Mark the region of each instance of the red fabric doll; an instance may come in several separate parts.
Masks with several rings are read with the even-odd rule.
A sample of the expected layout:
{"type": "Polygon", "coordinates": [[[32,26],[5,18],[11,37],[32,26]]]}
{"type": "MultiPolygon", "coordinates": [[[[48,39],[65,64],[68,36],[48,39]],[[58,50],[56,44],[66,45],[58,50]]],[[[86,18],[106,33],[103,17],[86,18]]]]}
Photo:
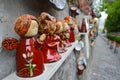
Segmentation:
{"type": "Polygon", "coordinates": [[[57,48],[58,50],[57,46],[59,45],[60,37],[56,35],[55,36],[56,24],[56,19],[52,16],[47,13],[43,12],[42,12],[39,17],[38,19],[39,25],[39,34],[44,34],[42,33],[46,34],[46,37],[45,42],[42,48],[42,50],[44,58],[44,62],[46,63],[55,62],[61,59],[61,56],[60,56],[58,51],[57,48]]]}

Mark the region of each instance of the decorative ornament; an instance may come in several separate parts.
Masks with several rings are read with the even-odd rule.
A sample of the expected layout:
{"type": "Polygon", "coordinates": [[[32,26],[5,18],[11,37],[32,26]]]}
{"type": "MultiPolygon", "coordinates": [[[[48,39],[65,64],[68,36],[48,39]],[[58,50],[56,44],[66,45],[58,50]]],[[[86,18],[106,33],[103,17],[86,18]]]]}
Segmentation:
{"type": "Polygon", "coordinates": [[[60,40],[61,40],[59,36],[55,34],[56,29],[57,31],[56,23],[56,19],[52,16],[45,12],[42,12],[39,17],[38,19],[39,25],[39,34],[46,34],[46,38],[44,43],[42,49],[44,60],[45,63],[55,62],[61,59],[61,56],[59,54],[58,49],[57,45],[58,47],[60,40]]]}
{"type": "Polygon", "coordinates": [[[84,12],[85,14],[89,14],[89,13],[91,10],[89,0],[78,0],[78,5],[80,10],[84,12]]]}
{"type": "Polygon", "coordinates": [[[63,19],[68,23],[69,27],[69,31],[70,35],[69,41],[71,42],[74,42],[75,40],[75,36],[74,31],[75,23],[74,19],[70,16],[67,16],[63,19]]]}
{"type": "Polygon", "coordinates": [[[43,56],[41,51],[40,48],[42,45],[44,41],[44,39],[41,39],[41,36],[39,39],[35,39],[35,37],[33,36],[37,35],[38,31],[38,24],[37,20],[34,16],[27,14],[25,14],[17,18],[17,20],[16,20],[14,28],[16,32],[20,37],[20,38],[21,39],[17,40],[13,38],[7,38],[4,40],[3,41],[3,47],[8,50],[11,50],[16,49],[16,74],[20,77],[33,77],[39,75],[44,71],[43,56]]]}
{"type": "Polygon", "coordinates": [[[82,75],[87,66],[87,63],[86,58],[85,58],[83,53],[80,53],[79,57],[77,61],[78,63],[77,62],[78,66],[78,74],[81,75],[82,75]]]}
{"type": "Polygon", "coordinates": [[[61,10],[65,8],[67,2],[65,1],[67,0],[49,0],[57,9],[61,10]]]}
{"type": "Polygon", "coordinates": [[[12,50],[17,48],[18,44],[18,40],[14,38],[8,37],[9,38],[5,38],[2,42],[3,49],[4,48],[7,50],[12,50]]]}
{"type": "Polygon", "coordinates": [[[86,34],[87,30],[86,25],[85,18],[82,19],[82,24],[80,32],[85,32],[86,34]]]}

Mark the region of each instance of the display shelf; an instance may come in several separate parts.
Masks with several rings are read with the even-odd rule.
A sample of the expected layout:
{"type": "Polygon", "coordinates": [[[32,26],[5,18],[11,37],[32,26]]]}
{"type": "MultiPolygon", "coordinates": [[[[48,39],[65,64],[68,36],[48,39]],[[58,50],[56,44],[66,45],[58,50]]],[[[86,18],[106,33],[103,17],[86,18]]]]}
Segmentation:
{"type": "Polygon", "coordinates": [[[80,33],[77,35],[84,35],[85,37],[85,45],[86,49],[85,47],[86,51],[86,58],[89,59],[90,53],[89,54],[90,50],[89,44],[90,46],[89,41],[89,36],[88,38],[89,33],[89,30],[85,33],[80,33]]]}
{"type": "Polygon", "coordinates": [[[17,72],[14,72],[3,79],[4,80],[50,80],[50,79],[59,68],[69,55],[70,55],[74,48],[77,43],[77,42],[76,40],[73,44],[72,42],[72,46],[67,48],[67,51],[64,53],[62,53],[60,54],[62,58],[58,61],[56,62],[43,64],[45,65],[45,69],[43,73],[42,74],[35,77],[29,78],[22,78],[17,76],[16,73],[17,72]]]}

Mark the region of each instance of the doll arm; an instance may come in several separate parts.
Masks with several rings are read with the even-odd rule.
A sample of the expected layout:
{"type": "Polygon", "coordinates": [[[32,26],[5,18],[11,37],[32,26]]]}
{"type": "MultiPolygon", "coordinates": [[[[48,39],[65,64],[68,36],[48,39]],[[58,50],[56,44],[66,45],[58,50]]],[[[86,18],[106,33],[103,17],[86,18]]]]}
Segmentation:
{"type": "Polygon", "coordinates": [[[57,47],[56,46],[60,43],[58,42],[50,42],[52,43],[48,43],[47,46],[51,48],[57,47]]]}
{"type": "Polygon", "coordinates": [[[57,46],[60,42],[61,40],[59,36],[55,35],[54,37],[51,37],[47,39],[47,46],[49,47],[53,47],[57,46]]]}
{"type": "Polygon", "coordinates": [[[43,33],[37,40],[36,38],[36,42],[34,44],[36,49],[37,49],[41,48],[45,41],[46,37],[45,33],[44,35],[43,33]]]}
{"type": "Polygon", "coordinates": [[[37,40],[37,41],[39,44],[43,44],[46,39],[46,34],[44,34],[40,35],[40,36],[37,40]]]}
{"type": "Polygon", "coordinates": [[[12,50],[17,48],[18,46],[18,40],[14,38],[8,37],[9,38],[5,38],[2,42],[2,47],[6,49],[7,50],[12,50]]]}

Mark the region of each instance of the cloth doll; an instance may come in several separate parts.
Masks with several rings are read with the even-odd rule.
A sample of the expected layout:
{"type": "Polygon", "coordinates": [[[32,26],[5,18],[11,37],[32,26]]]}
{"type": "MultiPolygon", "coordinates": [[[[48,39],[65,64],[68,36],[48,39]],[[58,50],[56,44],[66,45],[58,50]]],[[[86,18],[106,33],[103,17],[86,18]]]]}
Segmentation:
{"type": "Polygon", "coordinates": [[[62,21],[57,21],[56,24],[56,29],[55,34],[61,37],[59,38],[61,39],[58,47],[58,51],[59,53],[63,53],[67,51],[66,45],[64,43],[66,37],[65,36],[63,33],[63,27],[64,29],[63,25],[64,26],[62,21]]]}
{"type": "Polygon", "coordinates": [[[55,62],[61,59],[61,56],[59,54],[58,49],[57,45],[58,46],[60,41],[60,37],[57,35],[55,35],[56,27],[56,19],[52,16],[45,12],[42,12],[38,18],[39,26],[39,34],[44,34],[42,33],[46,34],[46,38],[43,46],[42,49],[43,54],[44,58],[44,62],[46,63],[55,62]]]}
{"type": "Polygon", "coordinates": [[[70,40],[69,42],[70,35],[69,30],[69,26],[66,21],[63,20],[62,22],[63,24],[63,29],[62,33],[63,35],[64,43],[66,47],[70,47],[71,45],[70,40]]]}
{"type": "Polygon", "coordinates": [[[69,31],[70,35],[69,41],[71,42],[74,42],[75,40],[74,27],[74,21],[72,17],[71,16],[67,16],[63,19],[68,23],[69,27],[69,31]]]}

